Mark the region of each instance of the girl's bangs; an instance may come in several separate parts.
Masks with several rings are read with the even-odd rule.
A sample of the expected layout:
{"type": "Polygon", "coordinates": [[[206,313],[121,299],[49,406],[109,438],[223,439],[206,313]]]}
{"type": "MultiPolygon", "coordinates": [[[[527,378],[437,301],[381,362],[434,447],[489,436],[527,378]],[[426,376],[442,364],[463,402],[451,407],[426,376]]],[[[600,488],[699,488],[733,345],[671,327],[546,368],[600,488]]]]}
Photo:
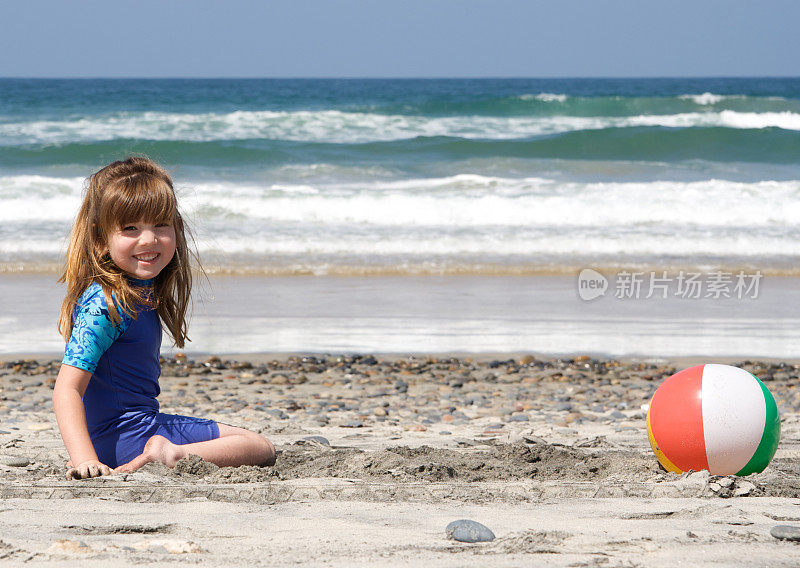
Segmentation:
{"type": "Polygon", "coordinates": [[[135,223],[141,221],[157,224],[162,223],[173,223],[177,210],[176,198],[171,187],[163,182],[152,183],[152,178],[145,180],[136,180],[132,183],[124,184],[116,192],[109,192],[110,202],[107,210],[109,214],[105,220],[110,227],[120,224],[135,223]]]}

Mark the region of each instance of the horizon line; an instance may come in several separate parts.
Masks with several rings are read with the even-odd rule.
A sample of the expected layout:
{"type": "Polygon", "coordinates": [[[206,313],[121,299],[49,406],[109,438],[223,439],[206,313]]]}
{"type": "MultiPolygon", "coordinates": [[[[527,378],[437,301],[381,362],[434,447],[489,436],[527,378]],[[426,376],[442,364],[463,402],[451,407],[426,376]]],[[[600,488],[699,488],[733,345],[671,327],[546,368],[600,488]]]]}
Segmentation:
{"type": "Polygon", "coordinates": [[[0,76],[0,80],[577,80],[591,79],[616,80],[664,79],[671,80],[700,79],[800,79],[800,75],[687,75],[683,76],[675,75],[607,76],[600,75],[572,76],[562,76],[372,76],[220,76],[71,76],[0,76]]]}

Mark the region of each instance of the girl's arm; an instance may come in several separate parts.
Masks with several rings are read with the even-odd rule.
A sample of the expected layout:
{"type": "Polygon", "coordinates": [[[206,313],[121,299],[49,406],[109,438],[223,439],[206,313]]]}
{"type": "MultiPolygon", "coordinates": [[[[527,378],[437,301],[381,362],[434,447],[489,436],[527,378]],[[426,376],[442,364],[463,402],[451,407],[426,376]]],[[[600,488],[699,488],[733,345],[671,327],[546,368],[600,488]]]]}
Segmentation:
{"type": "Polygon", "coordinates": [[[80,479],[112,474],[110,468],[100,462],[91,441],[86,423],[85,412],[82,398],[92,376],[90,372],[62,363],[53,391],[53,405],[62,439],[67,449],[73,466],[67,473],[67,479],[75,478],[80,479]]]}

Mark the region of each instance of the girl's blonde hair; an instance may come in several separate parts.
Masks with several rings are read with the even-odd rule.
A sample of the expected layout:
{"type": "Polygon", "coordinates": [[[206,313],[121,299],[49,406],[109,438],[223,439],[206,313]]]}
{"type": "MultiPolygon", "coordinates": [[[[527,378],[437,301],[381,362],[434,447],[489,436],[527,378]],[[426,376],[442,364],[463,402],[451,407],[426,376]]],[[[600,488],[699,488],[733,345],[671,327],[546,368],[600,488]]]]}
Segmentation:
{"type": "Polygon", "coordinates": [[[65,341],[69,341],[73,324],[72,317],[77,301],[88,286],[94,281],[101,285],[112,321],[117,324],[122,320],[110,295],[113,291],[119,308],[131,317],[136,318],[136,304],[142,305],[155,309],[177,347],[182,347],[188,339],[186,317],[192,284],[192,275],[184,223],[178,208],[171,178],[163,168],[145,157],[132,156],[122,161],[115,161],[88,177],[88,188],[72,229],[63,273],[58,282],[67,283],[67,293],[61,307],[58,328],[65,341]],[[176,237],[176,251],[170,262],[155,278],[152,295],[146,287],[133,285],[122,270],[111,260],[107,244],[112,233],[127,224],[141,222],[173,224],[176,237]]]}

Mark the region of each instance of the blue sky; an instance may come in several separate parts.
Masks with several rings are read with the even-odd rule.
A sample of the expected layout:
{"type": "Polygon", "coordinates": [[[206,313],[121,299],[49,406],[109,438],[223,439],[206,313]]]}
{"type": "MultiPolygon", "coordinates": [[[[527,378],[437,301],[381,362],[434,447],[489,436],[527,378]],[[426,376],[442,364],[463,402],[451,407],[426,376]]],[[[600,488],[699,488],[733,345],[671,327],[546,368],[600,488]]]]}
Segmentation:
{"type": "Polygon", "coordinates": [[[144,0],[135,2],[101,1],[26,0],[0,3],[0,76],[11,77],[471,77],[800,76],[800,36],[794,28],[800,19],[800,3],[795,0],[696,0],[692,1],[604,0],[569,1],[505,0],[312,0],[270,1],[144,0]]]}

